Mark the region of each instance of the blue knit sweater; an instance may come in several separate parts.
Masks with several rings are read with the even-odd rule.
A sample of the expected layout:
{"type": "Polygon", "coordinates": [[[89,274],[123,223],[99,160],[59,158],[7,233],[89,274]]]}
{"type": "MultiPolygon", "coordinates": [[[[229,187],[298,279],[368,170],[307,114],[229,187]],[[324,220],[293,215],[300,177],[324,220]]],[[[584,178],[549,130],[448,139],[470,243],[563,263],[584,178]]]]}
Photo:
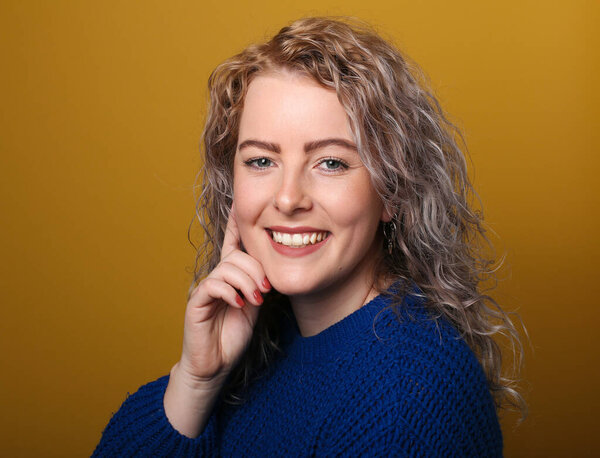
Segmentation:
{"type": "Polygon", "coordinates": [[[400,311],[400,318],[388,308],[389,298],[380,295],[362,308],[315,336],[302,338],[294,322],[284,327],[284,352],[261,378],[252,384],[245,393],[246,403],[236,406],[221,403],[217,405],[201,435],[194,439],[187,438],[172,428],[164,413],[163,398],[169,377],[163,377],[142,387],[125,401],[106,428],[93,456],[331,456],[425,456],[429,457],[502,456],[502,438],[494,405],[482,370],[475,356],[451,325],[441,319],[434,323],[415,299],[408,299],[400,311]]]}

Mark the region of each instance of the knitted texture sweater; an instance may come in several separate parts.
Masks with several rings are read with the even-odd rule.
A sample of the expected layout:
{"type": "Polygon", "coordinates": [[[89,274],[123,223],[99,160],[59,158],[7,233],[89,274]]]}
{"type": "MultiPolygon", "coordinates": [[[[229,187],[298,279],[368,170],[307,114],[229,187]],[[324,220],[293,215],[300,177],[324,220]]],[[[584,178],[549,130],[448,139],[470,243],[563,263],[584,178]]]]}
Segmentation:
{"type": "Polygon", "coordinates": [[[193,440],[176,432],[165,416],[163,398],[168,381],[168,375],[143,386],[134,394],[129,396],[107,426],[93,456],[353,456],[478,457],[502,455],[502,437],[495,409],[484,374],[475,356],[453,327],[442,319],[432,320],[415,299],[407,299],[397,314],[389,308],[390,298],[379,296],[365,306],[315,336],[302,338],[295,323],[283,325],[283,354],[274,361],[260,378],[251,384],[244,393],[245,403],[233,406],[222,402],[217,404],[201,435],[193,440]]]}

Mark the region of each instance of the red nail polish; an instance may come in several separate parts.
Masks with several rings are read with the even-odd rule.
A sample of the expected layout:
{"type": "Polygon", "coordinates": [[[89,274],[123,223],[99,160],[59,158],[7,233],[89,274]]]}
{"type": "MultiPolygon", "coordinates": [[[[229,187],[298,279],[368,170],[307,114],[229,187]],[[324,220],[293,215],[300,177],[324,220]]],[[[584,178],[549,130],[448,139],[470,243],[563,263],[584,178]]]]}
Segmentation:
{"type": "Polygon", "coordinates": [[[263,302],[263,299],[261,294],[259,290],[258,289],[254,291],[253,295],[256,301],[260,304],[264,303],[263,302]]]}
{"type": "Polygon", "coordinates": [[[271,289],[271,285],[268,279],[265,277],[262,283],[265,289],[271,289]]]}
{"type": "Polygon", "coordinates": [[[245,304],[242,298],[238,295],[236,296],[236,300],[237,304],[241,307],[244,307],[245,304]]]}

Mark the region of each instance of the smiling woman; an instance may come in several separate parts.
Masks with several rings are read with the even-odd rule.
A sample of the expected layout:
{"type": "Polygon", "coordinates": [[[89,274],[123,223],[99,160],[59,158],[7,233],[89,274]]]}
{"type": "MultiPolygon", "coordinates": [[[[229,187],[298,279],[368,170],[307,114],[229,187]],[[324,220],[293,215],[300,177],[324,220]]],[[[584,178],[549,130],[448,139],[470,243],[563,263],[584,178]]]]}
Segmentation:
{"type": "Polygon", "coordinates": [[[363,25],[323,18],[306,18],[284,28],[269,42],[251,47],[220,65],[210,77],[211,103],[204,133],[205,170],[199,213],[206,236],[187,305],[182,354],[168,376],[150,383],[128,398],[105,430],[95,456],[163,455],[260,456],[284,455],[501,456],[502,438],[495,409],[521,401],[510,380],[501,375],[501,352],[491,336],[500,332],[519,339],[509,317],[479,288],[490,262],[477,252],[477,240],[483,237],[481,216],[469,207],[470,186],[463,156],[453,136],[458,131],[446,120],[436,100],[413,75],[400,53],[363,25]]]}
{"type": "Polygon", "coordinates": [[[373,287],[375,265],[383,244],[377,232],[380,222],[391,220],[371,182],[370,175],[357,152],[347,115],[335,92],[296,72],[282,69],[256,77],[249,85],[239,126],[238,146],[233,165],[235,215],[241,239],[248,254],[261,262],[267,276],[276,289],[290,298],[293,310],[303,335],[314,335],[352,312],[377,295],[373,287]],[[301,317],[307,317],[309,325],[301,317]]]}

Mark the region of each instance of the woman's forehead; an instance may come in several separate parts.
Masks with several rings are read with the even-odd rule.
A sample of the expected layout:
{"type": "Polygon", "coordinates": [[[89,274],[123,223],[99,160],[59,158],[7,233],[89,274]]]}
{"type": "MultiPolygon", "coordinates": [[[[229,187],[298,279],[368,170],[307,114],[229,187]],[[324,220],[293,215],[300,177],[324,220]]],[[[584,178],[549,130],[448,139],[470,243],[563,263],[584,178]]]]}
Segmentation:
{"type": "Polygon", "coordinates": [[[340,138],[353,142],[354,140],[346,111],[339,101],[335,91],[325,88],[312,79],[301,74],[288,72],[270,72],[256,77],[250,84],[247,92],[239,128],[238,143],[244,142],[250,136],[259,136],[271,141],[268,137],[291,140],[313,141],[329,138],[340,138]]]}

